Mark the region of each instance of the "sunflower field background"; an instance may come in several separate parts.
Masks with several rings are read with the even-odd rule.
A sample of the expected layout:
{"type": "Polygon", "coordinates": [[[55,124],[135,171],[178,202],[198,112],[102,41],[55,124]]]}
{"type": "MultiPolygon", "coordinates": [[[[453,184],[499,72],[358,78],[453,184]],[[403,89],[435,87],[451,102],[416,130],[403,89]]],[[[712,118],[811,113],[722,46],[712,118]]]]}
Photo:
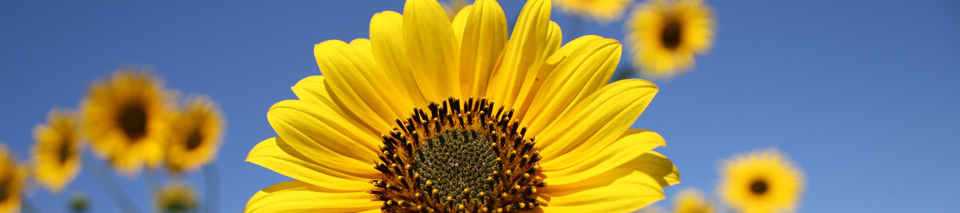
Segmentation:
{"type": "MultiPolygon", "coordinates": [[[[687,67],[667,77],[643,71],[631,49],[630,26],[632,14],[648,1],[612,1],[598,14],[587,14],[586,6],[568,8],[562,4],[576,4],[576,0],[554,0],[552,18],[562,29],[564,43],[583,35],[596,35],[621,41],[623,52],[615,78],[645,78],[659,85],[659,93],[631,128],[652,129],[664,137],[668,145],[655,150],[669,157],[681,173],[681,184],[663,188],[667,197],[650,207],[673,210],[674,197],[697,196],[684,189],[697,187],[708,202],[720,202],[721,173],[728,160],[757,151],[776,149],[802,172],[802,192],[796,205],[799,212],[946,212],[960,196],[960,156],[953,153],[960,149],[960,33],[960,2],[949,0],[911,1],[769,1],[739,2],[706,0],[713,26],[708,47],[691,47],[697,54],[687,67]]],[[[110,191],[102,185],[105,178],[115,182],[136,209],[153,213],[156,197],[194,197],[201,212],[240,212],[257,191],[290,178],[245,161],[250,150],[261,140],[277,136],[265,117],[269,107],[278,101],[296,98],[289,88],[306,76],[319,75],[312,46],[324,40],[369,38],[370,17],[383,10],[404,11],[404,1],[358,0],[352,1],[210,2],[173,1],[161,2],[34,2],[0,1],[0,140],[19,163],[31,161],[35,126],[45,124],[52,109],[78,110],[92,84],[112,77],[119,69],[148,70],[168,89],[177,91],[177,103],[200,95],[210,99],[223,116],[222,136],[212,163],[186,172],[143,169],[130,175],[110,171],[111,165],[93,153],[89,141],[83,146],[80,172],[56,194],[31,179],[20,194],[37,212],[68,212],[73,198],[86,197],[88,212],[122,212],[110,191]],[[178,182],[195,191],[186,193],[178,182]],[[170,182],[171,190],[158,190],[170,182]]],[[[512,28],[525,1],[501,1],[508,25],[512,28]]],[[[455,6],[470,3],[456,0],[440,2],[455,6]]]]}

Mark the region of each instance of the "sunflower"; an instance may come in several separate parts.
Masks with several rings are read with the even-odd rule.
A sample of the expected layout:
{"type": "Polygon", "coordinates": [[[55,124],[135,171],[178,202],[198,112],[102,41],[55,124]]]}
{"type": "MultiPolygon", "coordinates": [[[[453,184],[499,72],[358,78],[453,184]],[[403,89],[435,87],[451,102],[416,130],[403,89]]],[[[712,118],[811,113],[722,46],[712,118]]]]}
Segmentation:
{"type": "Polygon", "coordinates": [[[36,142],[33,148],[34,166],[34,172],[37,182],[49,189],[54,193],[58,193],[69,183],[73,180],[79,171],[81,166],[81,154],[82,144],[79,136],[76,112],[71,111],[54,109],[48,114],[47,123],[43,125],[36,126],[34,130],[34,138],[36,142]]]}
{"type": "Polygon", "coordinates": [[[15,212],[19,212],[21,205],[22,194],[26,183],[27,170],[16,162],[16,159],[9,152],[6,144],[0,143],[0,213],[15,212]]]}
{"type": "Polygon", "coordinates": [[[679,192],[673,201],[673,212],[678,213],[713,213],[714,209],[713,205],[709,202],[701,192],[695,188],[685,188],[679,192]]]}
{"type": "Polygon", "coordinates": [[[387,11],[374,15],[371,20],[370,39],[355,39],[350,44],[335,39],[316,44],[314,51],[322,76],[307,76],[291,88],[300,100],[286,100],[274,104],[267,114],[268,121],[279,136],[262,141],[250,151],[246,160],[295,179],[268,187],[255,194],[247,203],[246,212],[500,212],[625,212],[634,211],[663,198],[662,187],[679,183],[679,174],[670,160],[652,149],[666,143],[656,132],[629,128],[650,102],[658,90],[654,84],[637,78],[607,84],[620,59],[621,47],[616,40],[591,35],[578,38],[561,47],[561,32],[557,24],[550,21],[551,1],[531,0],[524,5],[509,41],[505,15],[496,1],[481,0],[461,11],[451,23],[438,2],[430,0],[408,0],[402,14],[387,11]]]}
{"type": "Polygon", "coordinates": [[[719,191],[724,201],[737,210],[749,213],[757,213],[787,211],[793,211],[802,193],[803,179],[801,171],[797,168],[776,149],[769,149],[756,151],[743,155],[737,156],[727,162],[721,173],[721,184],[719,191]]]}
{"type": "Polygon", "coordinates": [[[620,19],[624,13],[631,1],[632,0],[558,0],[557,5],[566,12],[581,16],[587,17],[587,16],[604,23],[620,19]]]}
{"type": "Polygon", "coordinates": [[[701,0],[652,0],[650,2],[637,6],[627,24],[627,41],[631,43],[631,51],[634,56],[634,67],[639,70],[646,76],[654,78],[666,78],[691,67],[694,61],[694,54],[702,54],[710,48],[713,37],[714,23],[710,10],[701,0]]]}
{"type": "Polygon", "coordinates": [[[169,144],[167,149],[166,160],[169,171],[176,173],[181,173],[187,171],[191,171],[211,162],[216,158],[217,150],[221,142],[224,122],[219,109],[215,105],[210,99],[204,96],[197,96],[187,100],[178,113],[177,112],[172,121],[171,132],[169,144]]]}
{"type": "Polygon", "coordinates": [[[165,184],[157,193],[154,202],[159,212],[170,213],[197,212],[198,208],[198,202],[196,194],[193,188],[188,185],[178,182],[173,182],[165,184]]]}
{"type": "Polygon", "coordinates": [[[139,171],[144,163],[153,168],[158,167],[163,159],[163,150],[168,132],[168,110],[171,106],[169,92],[163,90],[162,83],[151,74],[145,71],[136,72],[131,70],[121,70],[108,79],[103,80],[92,85],[86,98],[81,103],[81,110],[83,133],[89,140],[92,148],[101,156],[107,158],[115,169],[125,174],[132,175],[139,171]]]}

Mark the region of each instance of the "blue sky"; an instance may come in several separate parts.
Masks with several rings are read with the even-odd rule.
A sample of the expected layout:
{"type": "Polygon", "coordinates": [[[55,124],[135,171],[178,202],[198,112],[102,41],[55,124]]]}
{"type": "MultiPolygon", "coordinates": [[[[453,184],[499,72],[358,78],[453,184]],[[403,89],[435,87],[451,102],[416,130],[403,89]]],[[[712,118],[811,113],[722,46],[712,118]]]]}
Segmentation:
{"type": "MultiPolygon", "coordinates": [[[[951,209],[960,195],[960,155],[954,154],[960,147],[960,4],[957,0],[898,1],[708,1],[717,17],[718,29],[712,50],[697,59],[696,69],[667,81],[658,81],[661,91],[633,127],[655,130],[667,139],[668,147],[658,148],[679,166],[683,183],[666,189],[668,197],[683,187],[696,187],[711,193],[716,186],[718,165],[732,155],[774,145],[787,154],[806,172],[807,186],[800,209],[804,212],[935,212],[951,209]]],[[[51,107],[75,108],[91,82],[109,75],[119,67],[150,66],[165,80],[166,86],[190,94],[207,94],[219,103],[228,120],[226,139],[216,164],[220,177],[220,211],[237,213],[257,190],[290,179],[243,160],[255,143],[275,135],[265,117],[268,107],[277,101],[295,98],[289,87],[303,77],[320,74],[312,55],[313,44],[325,40],[367,37],[369,17],[382,10],[402,11],[402,1],[347,1],[213,2],[176,1],[154,2],[0,2],[0,140],[8,144],[19,159],[28,159],[34,125],[42,123],[51,107]]],[[[59,197],[35,186],[28,199],[45,212],[64,212],[68,195],[79,191],[94,197],[91,212],[119,212],[116,207],[94,178],[92,163],[103,163],[89,158],[78,178],[59,197]]],[[[140,209],[150,209],[148,182],[142,175],[137,178],[116,177],[140,209]]],[[[623,23],[597,24],[588,21],[583,32],[623,40],[623,23]]],[[[502,2],[511,23],[523,2],[502,2]]],[[[553,19],[569,30],[569,17],[555,8],[553,19]]],[[[187,175],[188,182],[203,189],[202,173],[187,175]]],[[[620,66],[628,66],[626,51],[620,66]]]]}

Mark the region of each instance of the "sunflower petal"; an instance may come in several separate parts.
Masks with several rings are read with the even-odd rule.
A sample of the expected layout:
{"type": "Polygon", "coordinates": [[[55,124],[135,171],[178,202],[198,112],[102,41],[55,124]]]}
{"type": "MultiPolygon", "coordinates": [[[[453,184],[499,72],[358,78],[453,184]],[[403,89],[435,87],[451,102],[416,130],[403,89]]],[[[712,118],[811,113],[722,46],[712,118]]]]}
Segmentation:
{"type": "Polygon", "coordinates": [[[500,6],[496,1],[488,0],[479,0],[472,6],[467,8],[476,8],[460,12],[462,14],[467,12],[468,16],[464,27],[461,44],[461,50],[460,69],[462,74],[460,79],[463,89],[462,97],[483,97],[486,92],[486,87],[489,81],[490,75],[497,62],[502,51],[507,41],[508,32],[505,14],[500,6]]]}
{"type": "Polygon", "coordinates": [[[495,103],[500,103],[507,108],[514,108],[515,101],[524,88],[530,88],[529,84],[537,82],[538,69],[533,69],[543,63],[548,41],[548,36],[551,32],[550,27],[551,3],[549,0],[531,0],[526,3],[521,12],[512,34],[505,48],[498,67],[493,71],[487,91],[487,97],[495,103]]]}
{"type": "Polygon", "coordinates": [[[393,80],[386,82],[402,96],[407,96],[415,106],[422,106],[427,104],[419,89],[408,64],[408,59],[403,47],[403,35],[396,32],[402,32],[403,19],[402,15],[393,11],[385,11],[376,14],[371,18],[370,29],[370,36],[371,46],[377,66],[381,68],[387,78],[393,80]]]}
{"type": "MultiPolygon", "coordinates": [[[[654,132],[645,130],[628,130],[626,134],[606,148],[597,153],[592,154],[580,163],[569,167],[557,170],[543,170],[543,174],[549,177],[550,185],[559,185],[576,184],[603,174],[630,162],[656,147],[665,145],[664,139],[658,134],[654,132]]],[[[651,173],[662,174],[661,170],[650,170],[651,173]]]]}
{"type": "Polygon", "coordinates": [[[657,87],[652,83],[638,79],[630,79],[615,82],[602,88],[579,103],[566,115],[548,127],[549,131],[544,131],[537,136],[538,144],[541,148],[541,153],[546,160],[540,164],[546,170],[552,170],[564,168],[578,163],[612,143],[625,132],[628,128],[644,110],[657,92],[657,87]]]}
{"type": "Polygon", "coordinates": [[[571,189],[562,189],[552,188],[549,184],[544,188],[543,193],[548,196],[549,201],[542,207],[544,212],[629,212],[634,211],[664,198],[661,186],[647,174],[637,171],[620,170],[621,175],[606,175],[596,178],[605,180],[587,184],[583,184],[581,188],[571,189]]]}
{"type": "Polygon", "coordinates": [[[382,131],[388,131],[393,120],[397,118],[398,112],[407,112],[412,104],[408,105],[404,104],[403,99],[389,91],[377,88],[390,80],[379,73],[375,64],[360,51],[339,40],[328,40],[315,45],[314,51],[318,65],[325,78],[325,83],[329,92],[337,103],[342,108],[351,113],[372,129],[382,131]]]}
{"type": "Polygon", "coordinates": [[[307,155],[317,162],[336,163],[347,165],[366,164],[377,158],[376,150],[378,150],[377,144],[379,140],[378,136],[365,132],[362,128],[351,125],[350,121],[328,110],[324,110],[322,106],[315,105],[301,101],[291,100],[285,100],[273,105],[268,113],[268,121],[277,133],[281,137],[288,143],[293,144],[296,150],[307,155]]]}
{"type": "Polygon", "coordinates": [[[304,182],[294,180],[280,183],[261,190],[254,195],[248,202],[246,206],[245,212],[251,213],[256,212],[379,212],[382,202],[376,201],[372,195],[364,191],[349,191],[349,192],[330,190],[314,186],[304,182]]]}
{"type": "Polygon", "coordinates": [[[348,172],[340,171],[344,169],[354,169],[359,170],[365,168],[373,168],[369,166],[332,167],[319,164],[293,149],[291,146],[281,139],[276,137],[267,139],[257,144],[250,152],[247,157],[246,161],[262,166],[289,177],[317,185],[339,190],[361,190],[370,187],[369,178],[357,176],[349,173],[356,173],[356,171],[348,172]]]}
{"type": "Polygon", "coordinates": [[[635,169],[646,173],[650,175],[655,179],[663,186],[671,186],[680,183],[680,175],[676,166],[665,156],[655,151],[651,150],[623,165],[622,167],[635,169]]]}
{"type": "Polygon", "coordinates": [[[460,10],[453,19],[451,24],[453,29],[456,36],[462,43],[464,30],[466,26],[467,21],[474,6],[472,5],[468,5],[460,10]]]}
{"type": "Polygon", "coordinates": [[[461,94],[459,84],[449,82],[459,82],[458,62],[459,56],[459,42],[453,31],[448,17],[439,3],[431,0],[410,0],[405,3],[402,32],[404,49],[408,55],[409,65],[420,89],[428,100],[439,101],[448,97],[461,94]]]}
{"type": "Polygon", "coordinates": [[[528,131],[535,135],[554,122],[565,112],[589,95],[594,93],[606,83],[612,75],[619,61],[621,54],[621,45],[615,40],[590,35],[578,38],[564,46],[547,60],[547,64],[556,64],[551,73],[547,76],[528,109],[523,111],[538,112],[524,117],[524,121],[530,127],[528,131]]]}

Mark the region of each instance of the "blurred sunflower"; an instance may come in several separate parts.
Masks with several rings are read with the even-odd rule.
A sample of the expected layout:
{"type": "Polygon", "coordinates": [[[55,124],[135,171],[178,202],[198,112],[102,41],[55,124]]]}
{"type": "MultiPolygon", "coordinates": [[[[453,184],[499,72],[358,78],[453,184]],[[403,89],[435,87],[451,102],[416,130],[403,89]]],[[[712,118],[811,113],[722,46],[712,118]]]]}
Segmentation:
{"type": "Polygon", "coordinates": [[[737,210],[749,213],[758,213],[788,211],[793,211],[801,195],[803,188],[803,179],[801,171],[775,149],[755,151],[744,155],[737,156],[727,162],[721,173],[721,185],[719,189],[724,201],[737,210]]]}
{"type": "Polygon", "coordinates": [[[16,212],[20,212],[22,195],[23,194],[26,183],[27,170],[16,161],[15,157],[10,154],[6,144],[0,143],[0,213],[16,212]]]}
{"type": "Polygon", "coordinates": [[[663,198],[662,187],[679,183],[679,174],[669,159],[651,149],[665,145],[664,139],[652,131],[628,129],[659,90],[653,83],[637,79],[623,80],[607,84],[620,59],[621,47],[616,40],[592,36],[580,37],[561,47],[561,32],[557,24],[550,21],[551,1],[531,0],[524,5],[509,41],[505,15],[496,1],[481,0],[461,11],[451,23],[438,2],[431,0],[408,0],[403,14],[387,11],[373,15],[369,39],[355,39],[350,44],[335,39],[315,45],[315,56],[323,76],[306,77],[291,88],[300,100],[286,100],[273,105],[266,116],[279,136],[262,141],[250,151],[247,160],[295,179],[268,187],[255,194],[247,203],[246,212],[291,212],[296,211],[345,212],[495,212],[545,211],[550,212],[625,212],[634,211],[663,198]]]}
{"type": "Polygon", "coordinates": [[[634,56],[634,67],[647,77],[656,78],[667,78],[687,69],[694,63],[694,54],[703,54],[710,48],[713,37],[715,24],[709,8],[700,0],[650,0],[650,2],[637,6],[626,25],[627,31],[627,40],[631,45],[631,51],[634,56]]]}
{"type": "Polygon", "coordinates": [[[80,140],[78,129],[78,118],[76,113],[72,111],[54,109],[49,112],[46,124],[36,126],[34,130],[34,138],[36,142],[33,148],[33,156],[34,160],[33,171],[37,182],[55,193],[61,192],[64,187],[73,180],[79,171],[81,166],[81,156],[82,144],[80,140]]]}
{"type": "Polygon", "coordinates": [[[604,23],[620,19],[623,15],[628,6],[633,1],[629,0],[557,0],[557,5],[566,12],[585,17],[590,17],[600,22],[604,23]]]}
{"type": "Polygon", "coordinates": [[[679,192],[673,201],[673,212],[678,213],[713,213],[714,209],[713,205],[709,202],[701,192],[695,188],[685,188],[679,192]]]}
{"type": "Polygon", "coordinates": [[[82,132],[88,139],[92,147],[97,154],[108,159],[116,170],[124,174],[132,175],[139,171],[145,162],[150,168],[156,168],[163,162],[163,149],[169,133],[168,110],[172,105],[171,94],[163,89],[162,83],[147,71],[136,72],[131,70],[121,70],[114,74],[111,78],[103,80],[92,85],[86,98],[81,102],[82,132]]]}
{"type": "Polygon", "coordinates": [[[187,100],[171,121],[172,129],[169,137],[170,141],[167,149],[166,160],[169,171],[176,173],[180,173],[194,170],[213,161],[216,157],[218,148],[220,144],[223,131],[224,122],[220,112],[213,101],[204,96],[198,96],[187,100]]]}
{"type": "Polygon", "coordinates": [[[196,193],[193,188],[188,185],[178,182],[172,182],[166,184],[159,190],[155,196],[155,204],[158,209],[158,212],[169,213],[175,213],[198,212],[198,207],[199,207],[196,193]]]}

